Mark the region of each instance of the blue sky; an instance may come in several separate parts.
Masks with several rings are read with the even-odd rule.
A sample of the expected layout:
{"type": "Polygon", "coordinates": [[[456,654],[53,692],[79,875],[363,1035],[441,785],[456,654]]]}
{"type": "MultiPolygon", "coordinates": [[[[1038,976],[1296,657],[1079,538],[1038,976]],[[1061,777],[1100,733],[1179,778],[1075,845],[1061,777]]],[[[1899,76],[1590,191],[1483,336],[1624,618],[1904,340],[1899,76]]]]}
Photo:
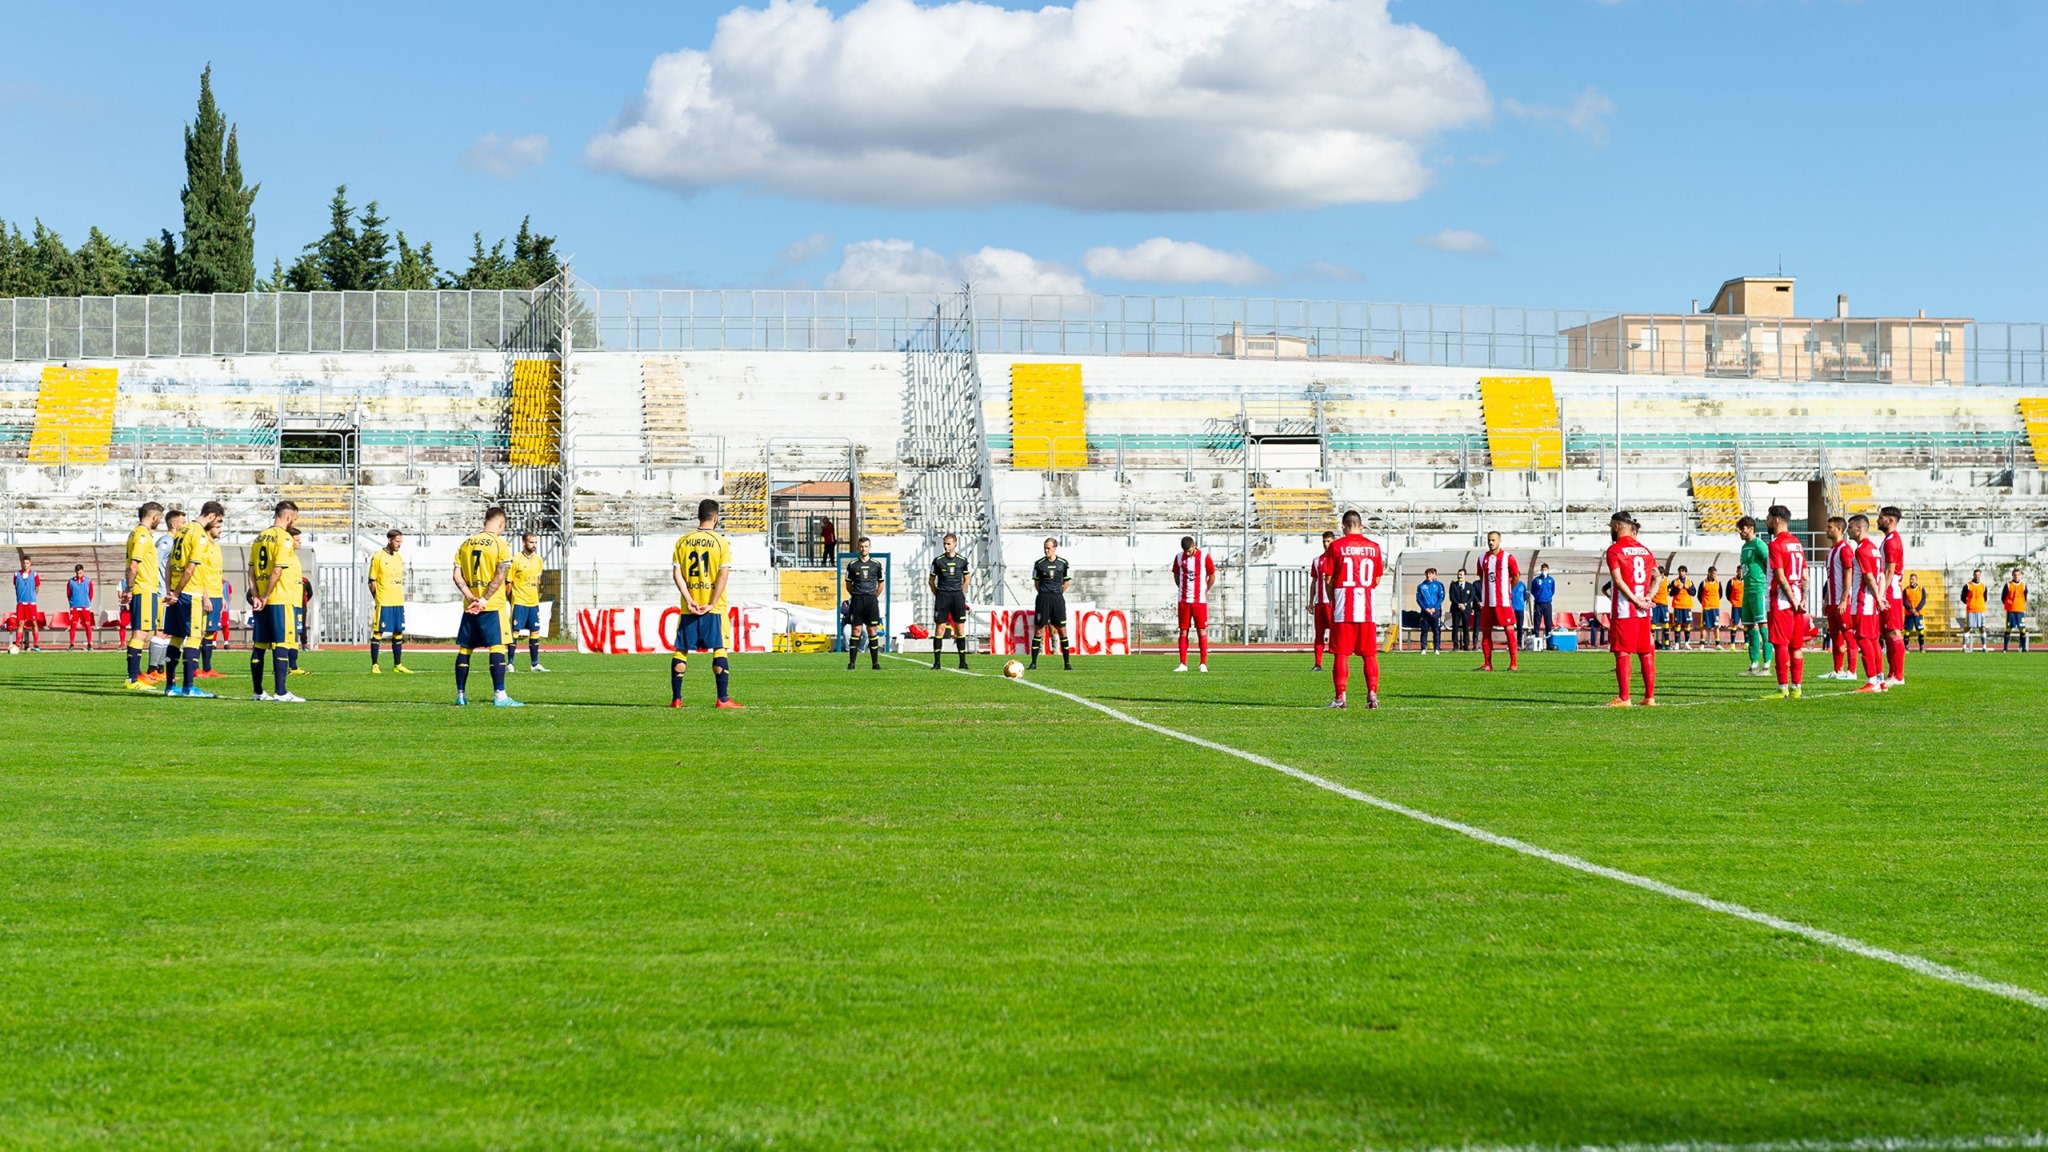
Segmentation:
{"type": "Polygon", "coordinates": [[[2007,0],[1932,5],[1891,0],[1438,0],[1194,0],[1210,24],[1244,18],[1223,46],[1193,47],[1206,80],[1175,79],[1177,25],[1165,0],[1081,0],[1091,21],[1116,17],[1162,33],[1144,50],[1050,20],[956,19],[895,0],[821,3],[806,25],[836,64],[789,81],[794,38],[757,19],[752,37],[718,30],[734,3],[496,4],[488,9],[364,0],[345,10],[217,2],[195,17],[159,4],[31,5],[9,17],[16,44],[0,78],[0,218],[43,219],[75,244],[93,223],[132,243],[177,223],[178,134],[207,61],[259,194],[258,258],[289,257],[323,227],[327,196],[340,181],[455,263],[474,229],[503,236],[527,213],[562,240],[584,278],[605,287],[884,286],[958,274],[1101,291],[1682,309],[1730,275],[1783,269],[1800,278],[1800,311],[1825,314],[1845,291],[1858,315],[1911,312],[2017,320],[2046,318],[2036,50],[2048,31],[2048,5],[2007,0]],[[633,108],[663,53],[705,51],[699,75],[722,106],[762,112],[776,141],[761,146],[758,123],[705,129],[706,106],[633,108]],[[901,60],[875,62],[856,30],[911,32],[901,60]],[[944,76],[923,66],[960,51],[967,63],[944,76]],[[1262,41],[1283,7],[1303,22],[1262,41]]]}

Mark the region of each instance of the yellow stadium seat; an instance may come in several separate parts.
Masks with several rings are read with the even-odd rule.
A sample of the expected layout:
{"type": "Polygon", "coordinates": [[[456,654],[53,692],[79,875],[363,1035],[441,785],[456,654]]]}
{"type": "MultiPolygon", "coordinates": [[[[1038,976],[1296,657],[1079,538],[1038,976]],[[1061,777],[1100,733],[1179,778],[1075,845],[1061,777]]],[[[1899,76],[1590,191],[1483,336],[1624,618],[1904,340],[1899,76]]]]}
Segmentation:
{"type": "Polygon", "coordinates": [[[1077,470],[1087,466],[1087,448],[1081,366],[1077,363],[1017,363],[1011,369],[1012,468],[1021,470],[1077,470]]]}
{"type": "Polygon", "coordinates": [[[1562,441],[1558,409],[1552,382],[1549,377],[1484,377],[1479,380],[1482,414],[1487,432],[1489,456],[1495,469],[1559,469],[1562,464],[1562,441]]]}
{"type": "Polygon", "coordinates": [[[1702,532],[1719,533],[1735,532],[1736,523],[1743,514],[1741,501],[1734,473],[1727,471],[1693,471],[1690,476],[1699,528],[1702,532]]]}
{"type": "Polygon", "coordinates": [[[2031,443],[2037,468],[2048,469],[2048,398],[2024,398],[2018,401],[2021,419],[2031,443]]]}
{"type": "Polygon", "coordinates": [[[724,476],[724,484],[721,496],[722,514],[722,530],[728,533],[759,533],[767,531],[767,497],[766,476],[765,472],[727,472],[724,476]]]}
{"type": "Polygon", "coordinates": [[[560,463],[560,442],[561,422],[559,365],[551,360],[523,359],[514,361],[510,418],[509,461],[513,466],[534,467],[558,467],[560,463]]]}
{"type": "Polygon", "coordinates": [[[107,463],[113,431],[118,381],[115,368],[84,369],[50,366],[43,368],[28,453],[30,464],[107,463]]]}
{"type": "Polygon", "coordinates": [[[1252,494],[1255,527],[1262,532],[1280,534],[1308,534],[1336,528],[1334,503],[1329,491],[1321,489],[1297,489],[1255,488],[1252,494]]]}

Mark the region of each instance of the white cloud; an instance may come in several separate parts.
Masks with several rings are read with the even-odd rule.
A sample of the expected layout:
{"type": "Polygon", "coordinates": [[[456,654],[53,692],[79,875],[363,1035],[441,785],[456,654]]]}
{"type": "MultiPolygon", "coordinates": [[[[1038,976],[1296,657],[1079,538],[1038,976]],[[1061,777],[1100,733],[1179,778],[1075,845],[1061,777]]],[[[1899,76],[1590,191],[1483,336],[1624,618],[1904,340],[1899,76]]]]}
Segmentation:
{"type": "Polygon", "coordinates": [[[1477,256],[1497,256],[1497,249],[1491,240],[1476,232],[1446,228],[1439,232],[1419,237],[1415,240],[1419,246],[1453,254],[1477,256]]]}
{"type": "Polygon", "coordinates": [[[1607,132],[1607,121],[1616,110],[1615,102],[1590,85],[1578,95],[1569,106],[1562,107],[1527,104],[1511,97],[1501,101],[1502,108],[1517,119],[1567,129],[1585,136],[1597,143],[1605,143],[1607,132]]]}
{"type": "Polygon", "coordinates": [[[816,232],[787,246],[778,253],[775,264],[778,269],[794,268],[808,263],[829,252],[833,238],[826,232],[816,232]]]}
{"type": "Polygon", "coordinates": [[[805,198],[898,206],[1025,201],[1103,210],[1254,209],[1410,200],[1430,182],[1422,151],[1439,133],[1488,118],[1492,104],[1481,76],[1458,52],[1422,28],[1392,20],[1385,0],[1074,0],[1072,6],[1012,11],[972,0],[922,7],[909,0],[868,0],[837,16],[814,0],[769,0],[765,9],[737,8],[721,18],[709,48],[680,50],[656,58],[641,96],[586,151],[594,166],[686,192],[732,183],[805,198]]]}
{"type": "Polygon", "coordinates": [[[547,136],[538,134],[508,137],[492,132],[480,137],[463,155],[462,160],[466,167],[503,179],[511,179],[540,167],[547,158],[550,142],[547,136]]]}
{"type": "Polygon", "coordinates": [[[1310,262],[1303,271],[1304,276],[1311,279],[1345,282],[1358,282],[1364,279],[1363,275],[1355,269],[1345,264],[1323,260],[1316,260],[1310,262]]]}
{"type": "Polygon", "coordinates": [[[1272,272],[1246,253],[1218,250],[1199,243],[1158,237],[1124,249],[1106,246],[1088,249],[1081,263],[1090,275],[1124,281],[1169,284],[1221,283],[1243,285],[1271,280],[1272,272]]]}
{"type": "Polygon", "coordinates": [[[1081,277],[1062,265],[1037,259],[1021,251],[989,247],[951,258],[904,239],[859,241],[845,246],[840,266],[825,278],[825,287],[836,290],[941,293],[958,290],[962,283],[971,281],[980,292],[1082,295],[1088,292],[1081,277]]]}

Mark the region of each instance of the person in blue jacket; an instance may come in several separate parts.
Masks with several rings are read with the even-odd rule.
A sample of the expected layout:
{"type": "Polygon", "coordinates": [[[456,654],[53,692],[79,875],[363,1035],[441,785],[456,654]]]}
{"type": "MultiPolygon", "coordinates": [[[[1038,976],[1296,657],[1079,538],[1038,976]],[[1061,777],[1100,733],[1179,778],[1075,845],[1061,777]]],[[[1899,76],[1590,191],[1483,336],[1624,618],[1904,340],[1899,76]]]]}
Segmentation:
{"type": "Polygon", "coordinates": [[[1441,654],[1442,617],[1447,595],[1446,585],[1438,578],[1437,570],[1432,567],[1426,570],[1424,580],[1416,586],[1415,598],[1420,622],[1420,650],[1427,653],[1441,654]]]}
{"type": "Polygon", "coordinates": [[[1527,634],[1529,619],[1527,610],[1528,604],[1528,583],[1526,577],[1518,577],[1512,587],[1511,601],[1516,623],[1515,644],[1517,648],[1523,647],[1523,638],[1527,634]]]}
{"type": "Polygon", "coordinates": [[[1530,593],[1534,603],[1534,618],[1532,625],[1540,636],[1547,636],[1555,630],[1554,601],[1556,582],[1554,577],[1549,574],[1548,564],[1542,564],[1530,585],[1530,593]]]}

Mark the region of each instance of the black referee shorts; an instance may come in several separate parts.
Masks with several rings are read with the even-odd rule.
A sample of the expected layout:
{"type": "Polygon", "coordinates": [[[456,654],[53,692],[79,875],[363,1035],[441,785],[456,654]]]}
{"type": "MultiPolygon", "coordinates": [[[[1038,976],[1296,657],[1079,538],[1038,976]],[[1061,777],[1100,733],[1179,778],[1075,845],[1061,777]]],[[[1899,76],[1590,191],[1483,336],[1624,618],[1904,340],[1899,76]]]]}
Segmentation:
{"type": "Polygon", "coordinates": [[[1040,593],[1036,599],[1034,613],[1034,626],[1039,628],[1056,626],[1063,627],[1067,624],[1067,608],[1064,595],[1057,593],[1040,593]]]}
{"type": "Polygon", "coordinates": [[[936,624],[949,624],[964,627],[968,618],[968,608],[964,592],[940,592],[935,595],[934,620],[936,624]]]}
{"type": "Polygon", "coordinates": [[[882,622],[882,615],[877,595],[870,594],[854,594],[849,598],[846,619],[847,623],[854,626],[879,626],[882,622]]]}

